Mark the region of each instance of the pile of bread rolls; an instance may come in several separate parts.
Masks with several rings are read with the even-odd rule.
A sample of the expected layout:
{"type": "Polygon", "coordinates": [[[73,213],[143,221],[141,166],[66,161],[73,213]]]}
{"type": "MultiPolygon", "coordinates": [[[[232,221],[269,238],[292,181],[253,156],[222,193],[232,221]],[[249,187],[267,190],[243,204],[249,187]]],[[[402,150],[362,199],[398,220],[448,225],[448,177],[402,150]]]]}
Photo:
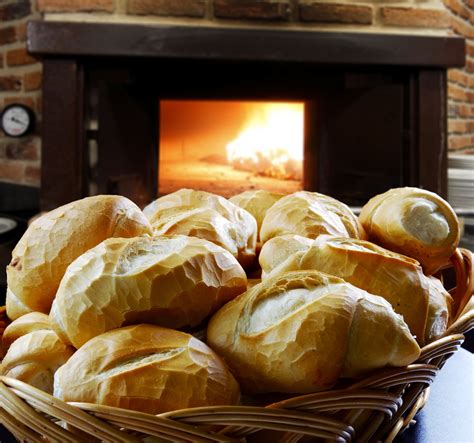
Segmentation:
{"type": "Polygon", "coordinates": [[[65,401],[89,402],[138,410],[154,414],[183,408],[240,403],[240,394],[282,393],[293,394],[309,393],[333,387],[341,378],[358,377],[385,366],[404,366],[418,359],[421,346],[441,336],[452,320],[453,299],[434,275],[447,262],[459,243],[459,224],[451,207],[437,195],[414,187],[389,190],[369,201],[358,219],[345,204],[320,193],[302,191],[285,196],[264,191],[249,191],[228,199],[210,193],[184,189],[158,199],[142,210],[122,196],[94,196],[67,204],[34,220],[14,250],[8,270],[7,313],[12,321],[3,333],[1,374],[22,380],[65,401]]]}

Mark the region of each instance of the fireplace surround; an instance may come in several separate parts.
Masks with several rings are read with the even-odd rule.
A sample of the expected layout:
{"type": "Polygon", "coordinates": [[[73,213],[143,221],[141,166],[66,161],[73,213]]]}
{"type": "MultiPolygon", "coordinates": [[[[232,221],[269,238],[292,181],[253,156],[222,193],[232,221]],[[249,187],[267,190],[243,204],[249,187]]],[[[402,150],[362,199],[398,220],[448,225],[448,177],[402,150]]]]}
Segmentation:
{"type": "Polygon", "coordinates": [[[28,26],[28,50],[43,60],[43,139],[41,205],[44,210],[93,193],[122,193],[143,206],[157,196],[159,163],[159,100],[226,100],[299,101],[305,103],[303,188],[326,193],[353,205],[363,204],[370,196],[396,186],[419,186],[446,196],[446,68],[464,65],[464,39],[457,37],[291,30],[222,28],[180,25],[145,25],[32,21],[28,26]]]}

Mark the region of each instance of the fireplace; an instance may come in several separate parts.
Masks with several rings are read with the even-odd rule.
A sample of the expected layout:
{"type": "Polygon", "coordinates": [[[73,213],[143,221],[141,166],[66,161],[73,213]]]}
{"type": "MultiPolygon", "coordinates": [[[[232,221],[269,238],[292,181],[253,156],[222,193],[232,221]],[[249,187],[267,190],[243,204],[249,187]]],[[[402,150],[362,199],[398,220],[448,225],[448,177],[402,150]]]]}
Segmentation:
{"type": "Polygon", "coordinates": [[[159,104],[159,147],[158,194],[164,195],[185,187],[212,192],[228,197],[247,190],[262,189],[288,194],[303,189],[304,102],[286,102],[230,101],[219,100],[209,101],[193,100],[162,100],[159,104]]]}
{"type": "MultiPolygon", "coordinates": [[[[208,190],[228,196],[246,189],[264,188],[282,192],[304,189],[327,193],[351,205],[360,205],[373,195],[392,187],[417,185],[446,196],[446,68],[464,64],[464,40],[457,37],[296,31],[265,29],[211,28],[175,25],[134,25],[46,22],[30,22],[28,29],[28,50],[44,59],[43,103],[42,208],[48,209],[71,200],[95,193],[121,193],[144,205],[159,195],[186,186],[208,190]],[[270,114],[285,106],[289,109],[299,109],[299,130],[290,129],[274,138],[283,140],[287,135],[300,146],[293,157],[282,155],[277,142],[256,142],[255,153],[246,153],[245,139],[257,140],[266,131],[253,129],[245,121],[268,120],[270,114]],[[268,157],[281,157],[272,165],[268,157]],[[224,126],[228,129],[226,137],[220,133],[224,126]]],[[[280,127],[291,124],[294,114],[290,113],[267,131],[267,139],[280,127]]]]}

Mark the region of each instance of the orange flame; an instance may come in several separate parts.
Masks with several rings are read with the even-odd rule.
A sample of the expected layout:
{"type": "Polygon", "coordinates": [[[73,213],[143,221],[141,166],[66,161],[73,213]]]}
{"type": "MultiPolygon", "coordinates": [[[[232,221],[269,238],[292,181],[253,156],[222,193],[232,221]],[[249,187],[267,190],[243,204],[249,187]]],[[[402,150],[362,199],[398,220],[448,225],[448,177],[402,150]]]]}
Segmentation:
{"type": "Polygon", "coordinates": [[[257,174],[286,179],[301,179],[302,175],[303,145],[303,134],[304,104],[275,103],[257,104],[254,114],[247,125],[241,132],[236,139],[227,144],[226,148],[228,161],[236,169],[255,172],[257,174]]]}

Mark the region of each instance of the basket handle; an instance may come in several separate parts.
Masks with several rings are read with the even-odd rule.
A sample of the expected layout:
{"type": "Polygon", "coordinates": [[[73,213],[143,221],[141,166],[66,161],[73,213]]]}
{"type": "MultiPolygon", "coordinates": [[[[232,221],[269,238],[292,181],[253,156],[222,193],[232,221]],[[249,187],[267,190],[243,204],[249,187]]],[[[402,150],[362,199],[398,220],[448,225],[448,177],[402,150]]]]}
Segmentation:
{"type": "Polygon", "coordinates": [[[462,248],[457,248],[450,258],[450,261],[454,269],[456,280],[456,286],[449,291],[454,301],[453,308],[453,318],[456,322],[470,300],[473,294],[474,289],[473,284],[473,255],[469,250],[462,248]]]}

